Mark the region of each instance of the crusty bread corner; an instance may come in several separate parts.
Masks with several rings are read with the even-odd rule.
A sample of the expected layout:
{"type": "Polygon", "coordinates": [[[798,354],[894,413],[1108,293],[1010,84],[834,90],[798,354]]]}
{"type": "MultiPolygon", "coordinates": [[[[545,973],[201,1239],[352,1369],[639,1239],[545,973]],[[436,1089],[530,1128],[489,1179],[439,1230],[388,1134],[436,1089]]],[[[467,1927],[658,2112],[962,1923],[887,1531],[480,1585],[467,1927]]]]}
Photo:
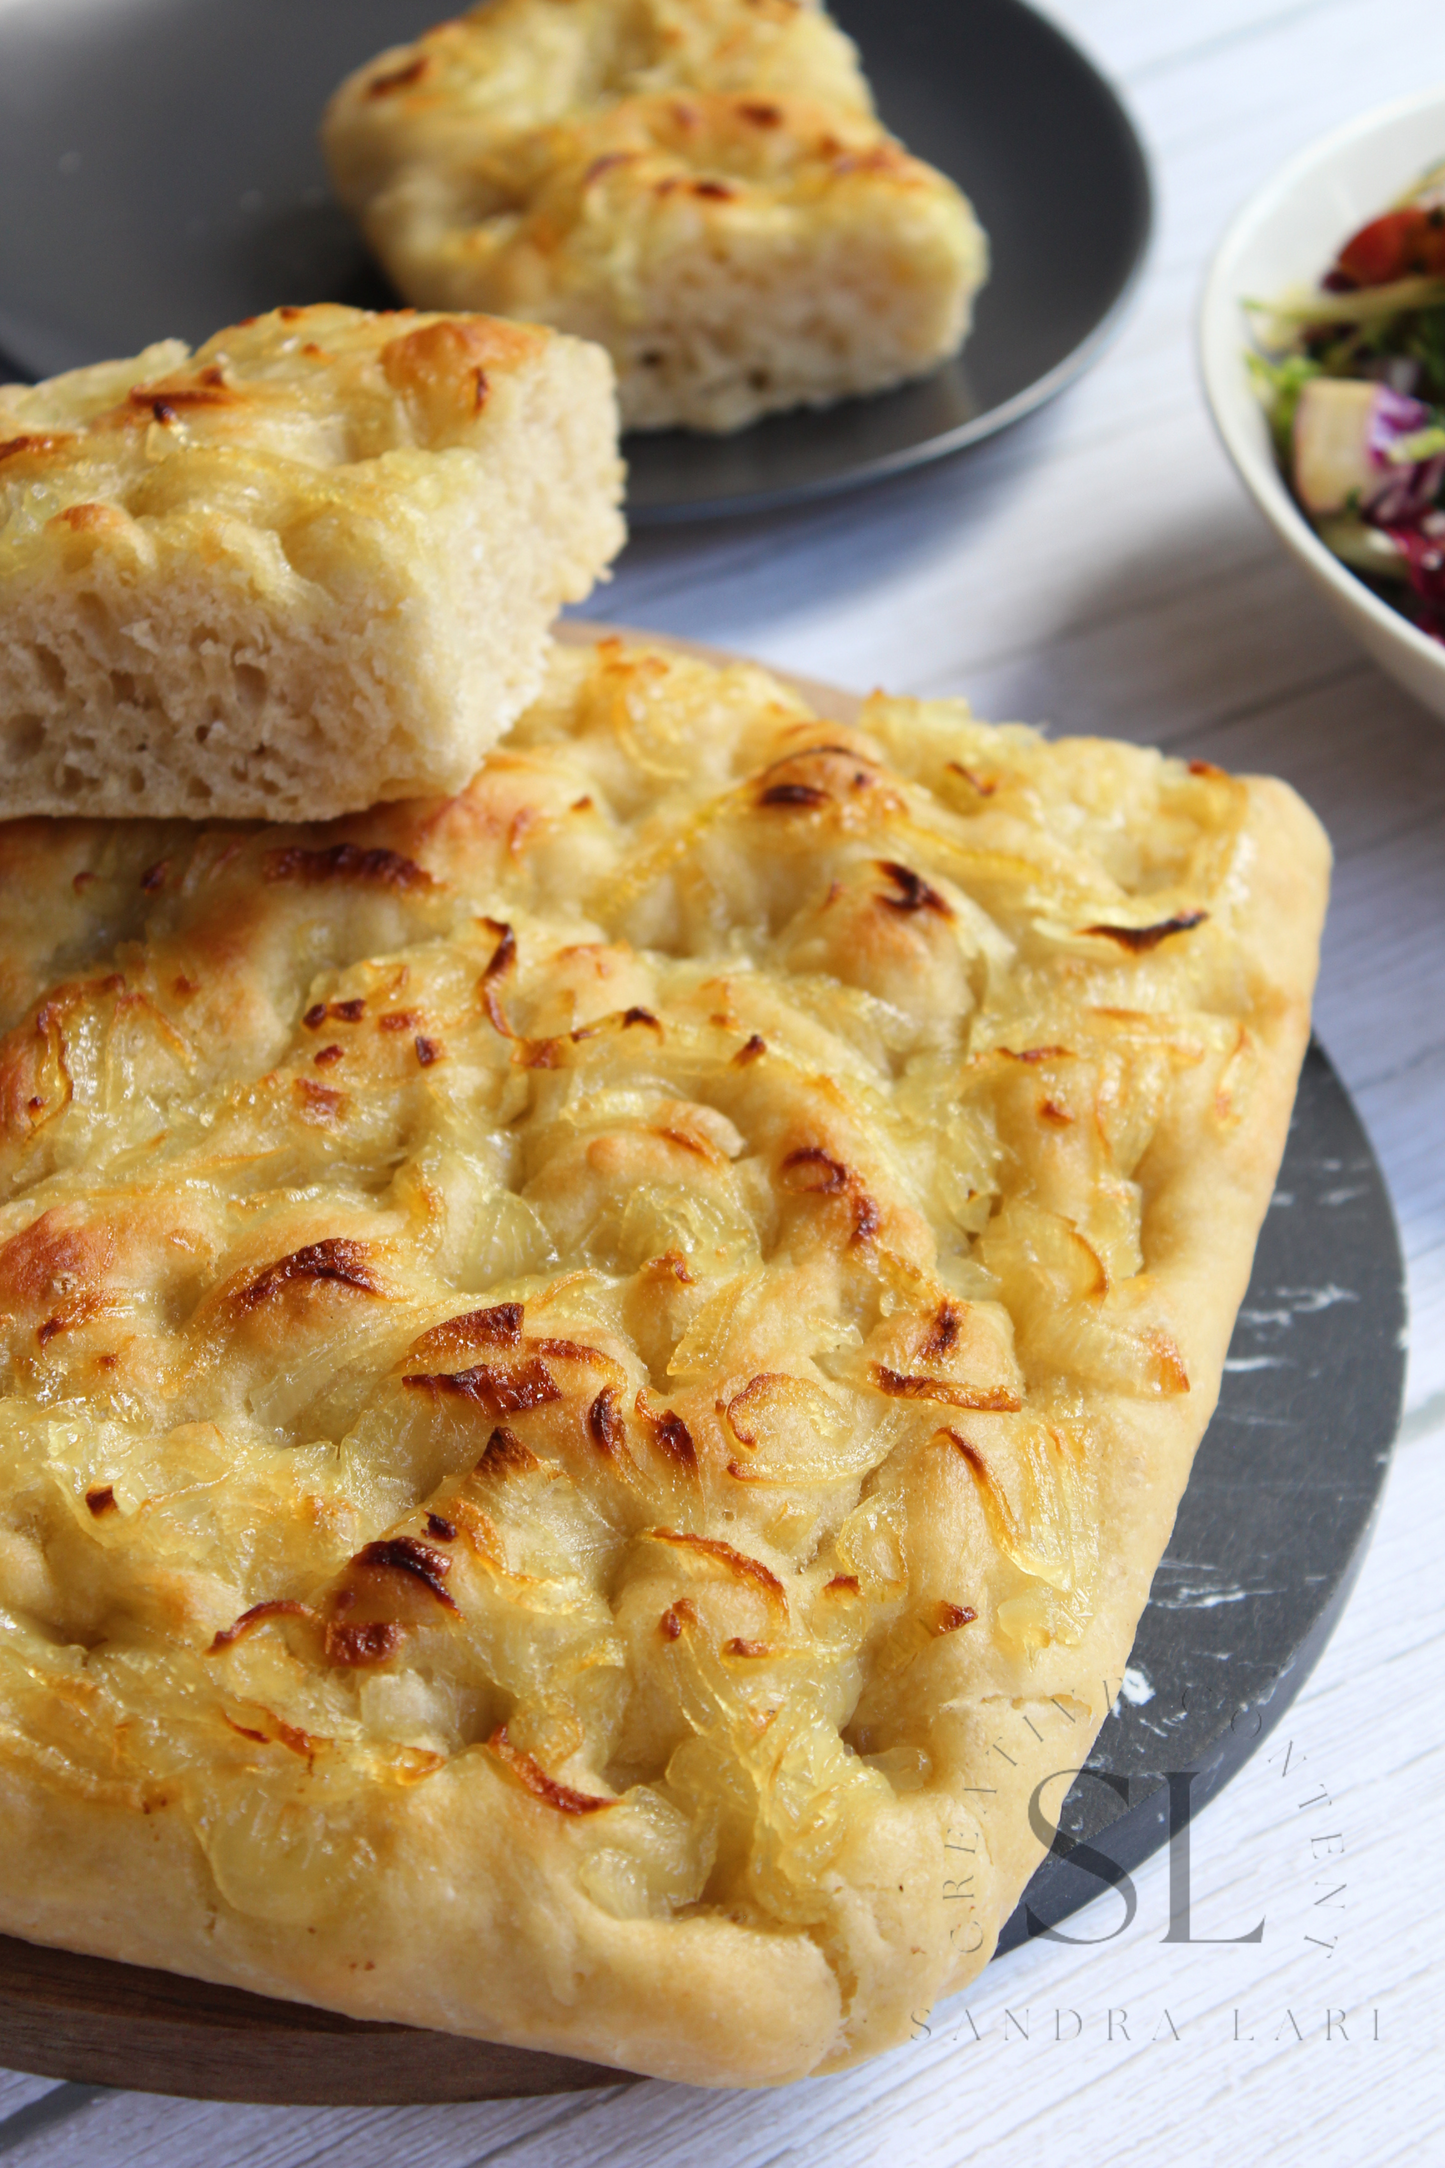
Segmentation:
{"type": "MultiPolygon", "coordinates": [[[[995,1703],[991,1730],[960,1731],[974,1751],[989,1758],[993,1795],[977,1802],[980,1837],[996,1885],[1021,1892],[1044,1854],[1027,1812],[1036,1787],[1045,1818],[1054,1817],[1109,1708],[1094,1689],[1117,1692],[1158,1563],[1168,1546],[1196,1451],[1214,1414],[1235,1319],[1249,1283],[1256,1243],[1273,1195],[1310,1033],[1311,1006],[1331,875],[1330,842],[1312,811],[1291,787],[1275,777],[1238,777],[1242,813],[1215,906],[1234,950],[1236,979],[1228,1037],[1213,1061],[1181,1070],[1137,1177],[1144,1195],[1144,1279],[1189,1376],[1188,1394],[1145,1401],[1118,1396],[1090,1411],[1110,1445],[1102,1461],[1098,1503],[1101,1553],[1093,1616],[1065,1664],[1042,1657],[1027,1680],[1003,1681],[1019,1698],[995,1703]],[[995,1739],[1011,1758],[1008,1765],[992,1753],[995,1739]]],[[[995,1947],[993,1935],[976,1950],[962,1948],[950,1988],[964,1987],[995,1947]]]]}
{"type": "Polygon", "coordinates": [[[426,307],[478,307],[558,325],[609,347],[628,427],[731,431],[768,412],[874,391],[926,372],[961,345],[987,268],[987,242],[965,198],[947,177],[910,155],[877,120],[854,47],[815,0],[494,0],[415,42],[383,53],[341,85],[326,113],[322,136],[336,186],[402,293],[426,307]]]}
{"type": "Polygon", "coordinates": [[[385,800],[459,788],[539,689],[555,611],[585,595],[624,539],[613,370],[600,349],[542,328],[492,320],[320,307],[280,310],[218,333],[192,355],[176,340],[37,385],[0,388],[0,813],[325,818],[385,800]]]}

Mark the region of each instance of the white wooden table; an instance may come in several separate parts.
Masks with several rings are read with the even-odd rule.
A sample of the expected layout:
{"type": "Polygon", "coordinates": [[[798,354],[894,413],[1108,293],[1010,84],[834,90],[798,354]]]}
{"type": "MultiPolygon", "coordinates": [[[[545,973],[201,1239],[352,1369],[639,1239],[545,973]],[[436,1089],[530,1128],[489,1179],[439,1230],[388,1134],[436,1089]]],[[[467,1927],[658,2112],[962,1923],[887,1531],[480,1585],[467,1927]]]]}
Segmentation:
{"type": "MultiPolygon", "coordinates": [[[[1445,730],[1394,690],[1335,627],[1248,506],[1209,430],[1192,363],[1193,319],[1206,257],[1234,208],[1294,150],[1359,110],[1445,76],[1445,18],[1438,0],[1054,0],[1054,12],[1120,81],[1156,158],[1160,218],[1152,262],[1127,330],[1080,386],[999,441],[930,473],[767,522],[643,534],[597,602],[598,614],[722,644],[858,689],[969,693],[980,713],[1136,737],[1291,778],[1330,825],[1339,863],[1318,1011],[1319,1030],[1359,1102],[1391,1182],[1410,1263],[1413,1318],[1408,1416],[1372,1552],[1331,1646],[1273,1742],[1194,1826],[1195,1933],[1231,1937],[1266,1919],[1259,1944],[1167,1945],[1167,1866],[1162,1854],[1142,1871],[1133,1925],[1089,1950],[1039,1942],[1000,1963],[907,2047],[865,2070],[773,2095],[706,2094],[664,2084],[508,2105],[362,2111],[225,2108],[0,2076],[0,2151],[14,2162],[224,2168],[455,2168],[505,2159],[511,2168],[795,2163],[1016,2166],[1310,2162],[1311,2168],[1445,2162],[1444,1992],[1434,1950],[1445,1823],[1445,1752],[1439,1728],[1445,1569],[1445,730]]],[[[1105,1897],[1070,1930],[1110,1936],[1120,1907],[1105,1897]]]]}

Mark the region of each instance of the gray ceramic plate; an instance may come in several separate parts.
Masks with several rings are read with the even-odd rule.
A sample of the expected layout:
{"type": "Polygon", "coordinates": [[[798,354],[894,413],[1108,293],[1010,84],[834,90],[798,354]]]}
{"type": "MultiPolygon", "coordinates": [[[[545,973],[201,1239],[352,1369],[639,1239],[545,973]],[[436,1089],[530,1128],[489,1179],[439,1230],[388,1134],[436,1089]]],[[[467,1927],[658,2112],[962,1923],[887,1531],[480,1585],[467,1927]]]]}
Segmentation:
{"type": "MultiPolygon", "coordinates": [[[[446,12],[441,0],[6,0],[0,11],[0,350],[13,375],[40,376],[178,334],[195,343],[223,324],[279,304],[336,299],[381,306],[391,299],[346,217],[330,202],[315,134],[321,105],[342,74],[386,44],[412,36],[446,12]]],[[[1088,362],[1117,316],[1144,254],[1150,223],[1150,187],[1141,148],[1115,95],[1073,45],[1018,0],[834,0],[834,13],[859,42],[885,118],[912,148],[954,176],[970,194],[991,237],[995,267],[963,357],[921,384],[817,413],[781,415],[725,440],[673,432],[629,439],[631,518],[645,520],[758,510],[888,474],[978,441],[1044,401],[1088,362]]]]}

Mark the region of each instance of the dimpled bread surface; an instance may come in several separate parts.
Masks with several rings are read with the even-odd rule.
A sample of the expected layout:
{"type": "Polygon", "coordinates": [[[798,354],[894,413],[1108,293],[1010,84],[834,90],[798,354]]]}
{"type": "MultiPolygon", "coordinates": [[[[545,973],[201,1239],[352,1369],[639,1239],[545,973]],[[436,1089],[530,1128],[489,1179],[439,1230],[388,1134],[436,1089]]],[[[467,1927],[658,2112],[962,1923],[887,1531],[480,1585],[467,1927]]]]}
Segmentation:
{"type": "Polygon", "coordinates": [[[585,595],[623,540],[612,369],[596,346],[513,322],[322,307],[286,309],[218,333],[194,354],[175,340],[37,385],[0,387],[0,812],[318,818],[421,792],[458,789],[539,688],[556,609],[585,595]]]}
{"type": "Polygon", "coordinates": [[[987,243],[966,200],[949,179],[906,152],[877,120],[855,48],[815,0],[494,0],[359,69],[332,98],[322,133],[335,184],[401,292],[425,307],[481,307],[554,324],[604,343],[616,362],[625,424],[730,431],[770,411],[873,391],[926,372],[961,345],[987,265],[987,243]]]}
{"type": "Polygon", "coordinates": [[[1041,1850],[1028,1803],[1042,1780],[1078,1766],[1110,1705],[1206,1419],[1282,1148],[1307,1021],[1329,854],[1313,818],[1287,788],[1121,745],[982,726],[961,703],[870,699],[855,728],[823,719],[765,673],[611,644],[556,651],[544,693],[461,793],[305,827],[32,820],[0,827],[0,1317],[0,1930],[377,2017],[557,2050],[701,2085],[763,2085],[844,2066],[909,2037],[917,2012],[979,1971],[1041,1850]]]}

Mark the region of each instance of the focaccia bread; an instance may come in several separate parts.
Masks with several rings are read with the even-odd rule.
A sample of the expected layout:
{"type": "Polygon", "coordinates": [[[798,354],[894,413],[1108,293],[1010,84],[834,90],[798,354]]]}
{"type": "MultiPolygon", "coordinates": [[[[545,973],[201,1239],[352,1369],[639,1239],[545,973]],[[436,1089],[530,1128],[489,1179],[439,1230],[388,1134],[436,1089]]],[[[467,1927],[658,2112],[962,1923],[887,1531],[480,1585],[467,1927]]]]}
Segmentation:
{"type": "Polygon", "coordinates": [[[728,432],[770,411],[876,390],[926,372],[961,345],[987,266],[987,243],[964,196],[943,174],[909,155],[877,120],[855,49],[816,0],[487,0],[469,13],[377,58],[344,82],[327,109],[322,136],[336,187],[404,296],[426,307],[482,308],[554,324],[605,344],[616,363],[624,422],[728,432]]]}
{"type": "Polygon", "coordinates": [[[982,726],[961,703],[870,699],[856,728],[819,718],[769,676],[614,644],[557,653],[545,693],[462,794],[305,829],[25,822],[1,830],[0,1285],[8,1359],[0,1417],[0,1930],[393,2020],[548,2048],[699,2085],[756,2085],[839,2068],[908,2037],[914,2015],[980,1969],[1041,1850],[1027,1808],[1039,1780],[1082,1762],[1117,1684],[1207,1416],[1280,1155],[1306,1033],[1329,853],[1289,788],[1119,745],[982,726]]]}
{"type": "Polygon", "coordinates": [[[541,686],[550,623],[562,603],[583,597],[624,540],[613,372],[597,348],[545,330],[476,317],[423,317],[322,306],[285,310],[220,332],[192,355],[176,340],[34,386],[0,387],[0,812],[313,818],[461,785],[541,686]]]}

